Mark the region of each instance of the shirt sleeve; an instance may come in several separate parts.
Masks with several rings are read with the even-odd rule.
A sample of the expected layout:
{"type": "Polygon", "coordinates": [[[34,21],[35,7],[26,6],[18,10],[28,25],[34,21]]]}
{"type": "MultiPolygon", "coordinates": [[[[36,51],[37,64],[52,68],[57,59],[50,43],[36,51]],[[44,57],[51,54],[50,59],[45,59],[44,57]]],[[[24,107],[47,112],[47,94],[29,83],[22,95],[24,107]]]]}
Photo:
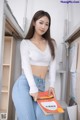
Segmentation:
{"type": "Polygon", "coordinates": [[[55,41],[53,41],[54,46],[55,50],[55,58],[54,59],[52,58],[50,63],[49,70],[49,79],[50,87],[53,87],[54,89],[54,86],[56,78],[56,56],[57,50],[57,46],[55,41]]]}
{"type": "Polygon", "coordinates": [[[21,66],[24,73],[27,79],[28,83],[30,87],[30,91],[28,92],[33,93],[38,92],[38,89],[35,83],[34,79],[31,68],[30,64],[29,57],[28,45],[26,41],[24,40],[22,40],[20,46],[21,62],[21,66]]]}
{"type": "Polygon", "coordinates": [[[55,88],[54,87],[56,76],[56,59],[55,59],[50,62],[49,73],[49,79],[50,87],[51,87],[55,88]]]}

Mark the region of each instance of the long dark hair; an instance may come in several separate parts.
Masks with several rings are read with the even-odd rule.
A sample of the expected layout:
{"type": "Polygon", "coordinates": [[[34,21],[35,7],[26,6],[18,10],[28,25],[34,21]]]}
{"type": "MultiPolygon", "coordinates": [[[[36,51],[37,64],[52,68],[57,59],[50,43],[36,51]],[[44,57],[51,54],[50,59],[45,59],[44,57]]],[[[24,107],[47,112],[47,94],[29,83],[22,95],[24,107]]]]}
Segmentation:
{"type": "Polygon", "coordinates": [[[46,12],[42,10],[40,10],[36,12],[33,17],[31,22],[29,30],[25,38],[26,39],[31,39],[33,37],[35,30],[35,28],[33,24],[35,22],[39,19],[44,16],[48,17],[49,21],[49,26],[47,31],[45,31],[47,32],[42,35],[42,37],[46,39],[44,40],[47,40],[50,48],[51,54],[54,60],[55,56],[55,40],[51,38],[50,33],[50,32],[51,18],[49,14],[49,13],[46,12]]]}

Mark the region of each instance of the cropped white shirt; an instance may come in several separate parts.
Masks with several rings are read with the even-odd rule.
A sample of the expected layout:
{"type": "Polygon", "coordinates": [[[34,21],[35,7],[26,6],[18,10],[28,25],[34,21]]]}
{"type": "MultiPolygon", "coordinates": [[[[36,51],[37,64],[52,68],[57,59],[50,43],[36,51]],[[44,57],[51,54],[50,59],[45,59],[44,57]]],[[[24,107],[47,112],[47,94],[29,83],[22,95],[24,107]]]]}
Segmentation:
{"type": "Polygon", "coordinates": [[[55,59],[53,60],[51,56],[50,47],[49,49],[48,43],[44,51],[42,51],[33,43],[29,40],[24,39],[24,40],[21,41],[20,47],[21,59],[21,63],[22,69],[28,81],[30,88],[30,93],[33,93],[38,92],[38,89],[34,81],[34,79],[31,68],[31,65],[42,66],[48,66],[49,68],[49,77],[50,87],[54,87],[55,77],[55,70],[56,72],[55,63],[55,59]]]}

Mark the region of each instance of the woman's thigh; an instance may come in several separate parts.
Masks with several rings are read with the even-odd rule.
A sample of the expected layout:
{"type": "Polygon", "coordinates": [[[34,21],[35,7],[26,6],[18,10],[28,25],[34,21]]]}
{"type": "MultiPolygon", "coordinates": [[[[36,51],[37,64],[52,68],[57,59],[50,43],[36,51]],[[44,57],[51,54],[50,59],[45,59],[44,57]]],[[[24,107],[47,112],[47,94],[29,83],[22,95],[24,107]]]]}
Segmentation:
{"type": "Polygon", "coordinates": [[[21,75],[23,76],[20,76],[19,78],[14,85],[12,93],[12,98],[14,103],[15,109],[16,107],[16,112],[19,119],[20,120],[33,120],[31,119],[35,120],[35,116],[33,104],[33,100],[29,93],[29,86],[26,79],[25,80],[25,76],[21,75]]]}

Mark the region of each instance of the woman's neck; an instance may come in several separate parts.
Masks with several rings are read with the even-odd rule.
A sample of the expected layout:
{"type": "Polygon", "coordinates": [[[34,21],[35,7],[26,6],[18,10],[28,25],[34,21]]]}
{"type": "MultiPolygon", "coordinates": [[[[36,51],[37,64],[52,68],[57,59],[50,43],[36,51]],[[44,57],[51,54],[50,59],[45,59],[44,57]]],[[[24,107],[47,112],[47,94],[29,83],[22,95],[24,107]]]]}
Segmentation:
{"type": "Polygon", "coordinates": [[[33,41],[41,41],[43,39],[42,36],[35,34],[34,35],[32,38],[33,41]]]}

